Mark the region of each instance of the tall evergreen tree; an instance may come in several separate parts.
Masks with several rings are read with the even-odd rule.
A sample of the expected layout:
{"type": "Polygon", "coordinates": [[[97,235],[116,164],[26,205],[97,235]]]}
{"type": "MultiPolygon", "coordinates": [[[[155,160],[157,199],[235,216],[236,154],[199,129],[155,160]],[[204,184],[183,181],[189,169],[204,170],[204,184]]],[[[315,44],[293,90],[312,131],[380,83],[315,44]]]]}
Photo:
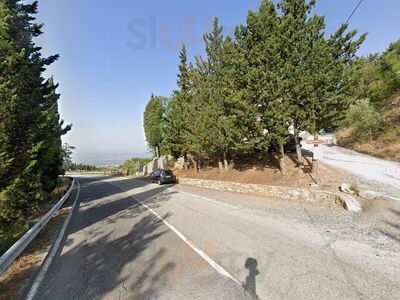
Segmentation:
{"type": "Polygon", "coordinates": [[[58,57],[57,55],[43,58],[40,52],[40,48],[35,46],[33,39],[41,34],[41,25],[34,24],[34,15],[37,11],[37,1],[30,4],[21,1],[13,0],[9,1],[1,0],[0,5],[0,149],[0,228],[5,230],[17,222],[24,220],[30,215],[42,198],[44,191],[49,191],[56,181],[59,174],[59,158],[62,152],[60,140],[61,135],[70,129],[68,127],[63,129],[58,115],[57,106],[58,97],[52,97],[50,91],[55,91],[56,86],[50,81],[46,82],[42,76],[47,66],[54,62],[58,57]],[[51,127],[57,129],[50,132],[46,131],[51,127]]]}
{"type": "Polygon", "coordinates": [[[198,68],[205,66],[204,70],[199,78],[205,85],[201,90],[203,94],[198,97],[202,97],[207,109],[202,112],[206,122],[207,134],[210,138],[211,150],[218,158],[220,170],[224,167],[227,171],[228,167],[227,155],[230,149],[229,145],[231,124],[228,118],[228,112],[226,108],[226,100],[222,92],[223,86],[223,70],[222,61],[224,38],[222,33],[223,29],[219,24],[218,18],[214,18],[213,31],[204,34],[205,49],[207,57],[203,62],[199,57],[200,65],[198,68]]]}
{"type": "Polygon", "coordinates": [[[189,104],[191,95],[191,88],[192,86],[187,58],[186,46],[182,45],[180,56],[179,72],[177,82],[178,90],[174,91],[172,99],[168,102],[166,116],[166,124],[164,134],[164,142],[167,148],[172,155],[177,158],[183,156],[184,158],[184,167],[187,168],[187,157],[189,150],[189,144],[188,139],[189,135],[188,131],[190,122],[187,111],[187,108],[189,104]]]}
{"type": "Polygon", "coordinates": [[[151,98],[148,104],[144,113],[144,129],[147,142],[150,147],[155,150],[156,156],[160,158],[160,148],[162,141],[162,134],[164,123],[164,119],[165,107],[162,101],[161,97],[157,97],[151,94],[151,98]]]}
{"type": "Polygon", "coordinates": [[[352,87],[360,84],[356,82],[358,76],[354,76],[357,68],[350,67],[357,49],[364,40],[365,35],[356,40],[352,40],[358,32],[352,31],[346,34],[347,25],[341,26],[337,32],[327,40],[325,36],[325,21],[323,16],[310,15],[317,1],[295,0],[282,0],[278,5],[281,11],[280,21],[281,25],[280,38],[284,44],[281,50],[281,55],[285,62],[285,66],[282,70],[285,86],[283,95],[286,101],[290,103],[289,109],[291,113],[297,147],[298,161],[302,162],[299,134],[302,129],[315,133],[336,120],[350,105],[353,92],[352,87]]]}
{"type": "Polygon", "coordinates": [[[247,62],[247,87],[246,95],[248,103],[257,114],[254,126],[256,130],[252,142],[260,150],[266,151],[271,145],[275,147],[278,156],[281,172],[286,174],[286,167],[284,161],[284,147],[288,138],[288,128],[290,125],[290,107],[284,96],[286,92],[285,87],[286,84],[285,79],[282,75],[282,71],[286,66],[286,62],[281,55],[281,48],[284,47],[284,42],[280,36],[280,25],[278,13],[273,1],[263,0],[257,12],[249,12],[247,20],[247,26],[239,31],[241,36],[239,41],[243,44],[242,48],[245,49],[245,58],[247,62]]]}
{"type": "Polygon", "coordinates": [[[211,108],[209,105],[209,96],[207,79],[208,73],[208,69],[203,59],[196,57],[196,66],[189,65],[189,74],[192,84],[189,100],[185,105],[185,116],[187,128],[184,132],[184,138],[187,142],[188,148],[188,155],[189,153],[196,173],[200,167],[202,160],[210,155],[212,151],[212,135],[211,130],[213,127],[210,123],[211,108]]]}
{"type": "Polygon", "coordinates": [[[221,99],[223,109],[220,120],[221,127],[224,138],[220,144],[220,152],[237,154],[251,151],[253,147],[250,142],[252,140],[253,126],[256,120],[256,115],[244,96],[246,89],[246,64],[243,53],[236,42],[229,37],[227,37],[224,42],[221,54],[220,64],[216,67],[218,79],[219,100],[221,99]]]}
{"type": "Polygon", "coordinates": [[[58,84],[55,84],[53,78],[48,79],[42,87],[43,99],[41,107],[41,112],[40,119],[41,127],[36,136],[39,145],[36,154],[36,158],[38,162],[39,172],[44,190],[48,193],[54,189],[57,183],[57,176],[63,173],[62,164],[63,166],[63,155],[64,153],[62,145],[61,136],[66,134],[71,129],[71,125],[63,126],[64,122],[60,118],[58,110],[58,101],[60,96],[56,91],[58,84]]]}

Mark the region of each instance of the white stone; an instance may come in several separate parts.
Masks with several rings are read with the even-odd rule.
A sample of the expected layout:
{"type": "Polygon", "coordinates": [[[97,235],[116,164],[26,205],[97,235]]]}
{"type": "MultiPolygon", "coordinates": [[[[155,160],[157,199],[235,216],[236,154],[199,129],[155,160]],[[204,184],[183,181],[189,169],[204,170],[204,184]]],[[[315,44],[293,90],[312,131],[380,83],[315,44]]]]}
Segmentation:
{"type": "Polygon", "coordinates": [[[343,183],[340,187],[340,191],[347,194],[351,194],[351,192],[350,185],[349,185],[345,183],[343,183]]]}

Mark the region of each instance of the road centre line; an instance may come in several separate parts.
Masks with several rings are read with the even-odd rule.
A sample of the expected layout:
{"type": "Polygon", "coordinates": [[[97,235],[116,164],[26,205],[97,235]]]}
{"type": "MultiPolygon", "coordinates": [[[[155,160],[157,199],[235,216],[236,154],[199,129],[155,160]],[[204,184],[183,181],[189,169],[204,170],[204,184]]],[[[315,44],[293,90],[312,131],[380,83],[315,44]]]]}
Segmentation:
{"type": "Polygon", "coordinates": [[[149,211],[161,221],[192,249],[204,260],[215,270],[220,274],[230,279],[239,285],[241,285],[241,283],[232,275],[227,271],[220,265],[206,254],[206,253],[199,248],[193,243],[189,241],[187,237],[183,234],[175,227],[158,214],[152,209],[148,206],[144,204],[133,196],[131,197],[149,211]]]}

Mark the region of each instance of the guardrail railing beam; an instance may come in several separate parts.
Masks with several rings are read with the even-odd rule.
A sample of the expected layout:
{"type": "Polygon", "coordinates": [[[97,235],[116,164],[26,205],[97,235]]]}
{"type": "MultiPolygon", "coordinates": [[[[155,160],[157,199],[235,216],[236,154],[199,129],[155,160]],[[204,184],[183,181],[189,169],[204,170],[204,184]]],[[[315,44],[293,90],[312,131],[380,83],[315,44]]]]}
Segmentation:
{"type": "Polygon", "coordinates": [[[7,269],[15,260],[29,245],[32,241],[51,219],[54,215],[62,206],[68,198],[72,191],[76,181],[74,177],[70,187],[63,197],[60,199],[58,203],[54,205],[50,211],[39,221],[31,228],[30,228],[26,234],[22,237],[10,248],[0,258],[0,275],[2,275],[7,269]]]}

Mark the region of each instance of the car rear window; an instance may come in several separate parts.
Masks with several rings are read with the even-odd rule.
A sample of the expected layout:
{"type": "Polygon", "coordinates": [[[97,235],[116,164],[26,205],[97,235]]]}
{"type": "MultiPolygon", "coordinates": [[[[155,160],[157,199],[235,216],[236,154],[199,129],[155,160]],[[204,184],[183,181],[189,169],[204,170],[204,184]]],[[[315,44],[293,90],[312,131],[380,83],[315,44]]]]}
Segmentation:
{"type": "Polygon", "coordinates": [[[173,174],[172,171],[164,171],[164,174],[167,175],[172,175],[173,174]]]}

